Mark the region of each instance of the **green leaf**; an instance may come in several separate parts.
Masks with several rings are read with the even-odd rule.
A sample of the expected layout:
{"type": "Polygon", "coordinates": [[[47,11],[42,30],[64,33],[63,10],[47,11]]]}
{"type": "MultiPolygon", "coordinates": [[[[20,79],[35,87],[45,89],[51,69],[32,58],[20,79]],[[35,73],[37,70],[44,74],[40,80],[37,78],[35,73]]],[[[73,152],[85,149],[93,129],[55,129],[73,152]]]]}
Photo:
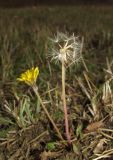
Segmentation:
{"type": "Polygon", "coordinates": [[[63,119],[64,115],[65,114],[61,111],[58,111],[54,113],[54,116],[55,118],[61,120],[59,119],[63,119]]]}
{"type": "Polygon", "coordinates": [[[83,126],[82,124],[78,124],[76,131],[76,135],[77,137],[80,136],[81,137],[82,136],[82,132],[83,126]]]}
{"type": "MultiPolygon", "coordinates": [[[[0,117],[0,124],[4,125],[15,124],[8,118],[6,118],[0,117]]],[[[0,114],[0,116],[1,116],[1,115],[0,114]]]]}
{"type": "Polygon", "coordinates": [[[73,144],[73,149],[74,153],[79,154],[79,149],[77,145],[73,144]]]}
{"type": "Polygon", "coordinates": [[[46,144],[46,148],[49,150],[54,150],[56,148],[55,143],[56,142],[50,142],[46,144]]]}

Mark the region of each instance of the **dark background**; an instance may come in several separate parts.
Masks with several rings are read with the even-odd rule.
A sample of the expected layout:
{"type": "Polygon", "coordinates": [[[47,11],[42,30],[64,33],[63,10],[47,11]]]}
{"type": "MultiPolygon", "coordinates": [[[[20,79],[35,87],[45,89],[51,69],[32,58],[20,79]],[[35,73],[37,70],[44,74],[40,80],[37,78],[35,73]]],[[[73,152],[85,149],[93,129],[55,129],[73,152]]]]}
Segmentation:
{"type": "Polygon", "coordinates": [[[92,4],[104,4],[108,5],[113,4],[113,0],[0,0],[0,7],[15,7],[28,6],[47,5],[58,5],[56,4],[60,5],[58,4],[63,5],[78,5],[85,4],[83,5],[92,4]]]}

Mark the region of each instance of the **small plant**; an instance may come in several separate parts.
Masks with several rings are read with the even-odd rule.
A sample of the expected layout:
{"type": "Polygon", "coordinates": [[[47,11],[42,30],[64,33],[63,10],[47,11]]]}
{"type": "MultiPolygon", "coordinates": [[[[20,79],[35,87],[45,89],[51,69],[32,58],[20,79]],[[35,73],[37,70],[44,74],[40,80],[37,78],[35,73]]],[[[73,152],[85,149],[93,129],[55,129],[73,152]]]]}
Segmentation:
{"type": "Polygon", "coordinates": [[[66,35],[62,33],[60,33],[58,32],[56,37],[54,38],[56,39],[52,39],[53,44],[52,53],[50,56],[52,57],[51,60],[55,60],[56,62],[60,62],[62,65],[62,98],[64,111],[65,127],[66,136],[68,141],[68,145],[69,144],[71,143],[71,139],[69,131],[69,130],[68,113],[66,104],[66,100],[65,85],[66,72],[66,68],[75,63],[79,62],[81,58],[81,53],[80,55],[81,47],[81,43],[79,41],[78,37],[75,37],[73,33],[73,35],[69,37],[66,35]]]}
{"type": "Polygon", "coordinates": [[[16,79],[19,81],[25,82],[27,85],[31,86],[37,97],[39,101],[42,106],[42,107],[46,114],[48,118],[52,124],[58,135],[61,140],[63,140],[63,138],[60,132],[55,123],[51,117],[44,104],[40,96],[38,91],[38,87],[36,83],[37,78],[39,74],[39,69],[37,66],[36,68],[32,67],[32,68],[21,74],[19,78],[16,79]]]}

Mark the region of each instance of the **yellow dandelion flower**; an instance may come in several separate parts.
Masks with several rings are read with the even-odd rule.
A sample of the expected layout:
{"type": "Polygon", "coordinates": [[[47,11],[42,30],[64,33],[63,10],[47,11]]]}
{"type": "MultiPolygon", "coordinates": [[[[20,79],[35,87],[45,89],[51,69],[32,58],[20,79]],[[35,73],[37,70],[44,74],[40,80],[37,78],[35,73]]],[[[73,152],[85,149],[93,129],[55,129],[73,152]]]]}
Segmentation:
{"type": "Polygon", "coordinates": [[[21,74],[19,78],[17,78],[18,81],[22,81],[31,86],[32,86],[36,83],[37,77],[39,74],[39,69],[37,66],[36,68],[32,67],[32,68],[21,74]]]}

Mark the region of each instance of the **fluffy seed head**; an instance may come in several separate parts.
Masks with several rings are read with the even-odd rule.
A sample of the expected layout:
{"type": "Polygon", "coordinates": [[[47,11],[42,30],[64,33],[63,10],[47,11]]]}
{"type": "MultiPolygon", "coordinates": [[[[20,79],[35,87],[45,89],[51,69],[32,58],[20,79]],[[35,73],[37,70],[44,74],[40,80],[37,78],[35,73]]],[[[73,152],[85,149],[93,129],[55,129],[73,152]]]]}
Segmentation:
{"type": "Polygon", "coordinates": [[[68,36],[62,33],[60,33],[58,32],[55,38],[56,39],[51,39],[52,43],[53,43],[52,54],[50,56],[52,57],[51,60],[55,60],[57,62],[63,62],[63,60],[65,64],[70,64],[71,62],[71,64],[79,61],[81,57],[80,51],[81,49],[81,44],[78,37],[75,37],[73,33],[73,35],[68,37],[68,36]]]}

